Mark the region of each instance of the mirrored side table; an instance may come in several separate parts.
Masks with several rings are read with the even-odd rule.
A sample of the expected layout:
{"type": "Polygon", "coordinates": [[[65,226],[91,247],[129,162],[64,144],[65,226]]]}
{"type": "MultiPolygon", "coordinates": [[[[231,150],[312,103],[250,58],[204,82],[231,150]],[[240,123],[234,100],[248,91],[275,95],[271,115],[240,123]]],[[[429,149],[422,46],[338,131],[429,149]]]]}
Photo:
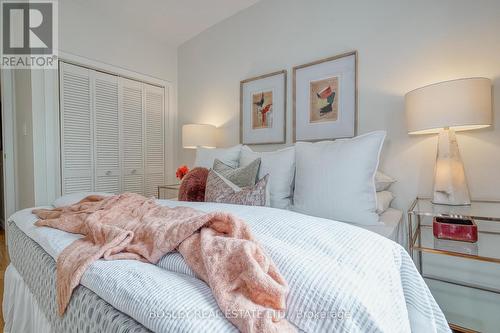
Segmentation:
{"type": "Polygon", "coordinates": [[[158,199],[162,199],[177,200],[178,196],[178,192],[180,188],[180,184],[168,184],[166,185],[159,185],[158,188],[157,197],[158,199]]]}
{"type": "Polygon", "coordinates": [[[500,317],[494,313],[500,313],[500,201],[473,201],[470,206],[457,206],[435,205],[429,198],[416,198],[408,210],[408,236],[409,252],[417,267],[429,286],[434,296],[442,308],[452,328],[460,332],[490,331],[492,327],[500,328],[500,317]],[[434,238],[432,224],[434,217],[449,217],[461,219],[473,219],[478,227],[478,241],[474,243],[434,238]]]}

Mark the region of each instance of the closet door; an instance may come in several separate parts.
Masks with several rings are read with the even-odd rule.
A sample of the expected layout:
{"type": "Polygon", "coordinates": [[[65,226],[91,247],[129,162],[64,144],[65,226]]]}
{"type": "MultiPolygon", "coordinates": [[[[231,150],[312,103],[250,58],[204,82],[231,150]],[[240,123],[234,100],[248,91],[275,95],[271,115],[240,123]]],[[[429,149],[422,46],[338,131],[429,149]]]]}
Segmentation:
{"type": "Polygon", "coordinates": [[[157,195],[157,186],[164,184],[165,173],[164,138],[164,130],[165,126],[164,117],[164,89],[153,85],[144,84],[144,89],[145,129],[145,195],[149,197],[157,195]]]}
{"type": "Polygon", "coordinates": [[[122,190],[125,192],[132,192],[140,194],[144,194],[144,125],[143,98],[143,90],[142,83],[127,79],[119,78],[120,88],[121,131],[122,153],[122,190]]]}
{"type": "Polygon", "coordinates": [[[121,193],[120,146],[118,92],[118,77],[100,72],[92,71],[94,87],[94,142],[95,152],[94,156],[95,160],[95,190],[100,192],[121,193]]]}
{"type": "Polygon", "coordinates": [[[62,166],[61,170],[62,174],[62,193],[66,194],[78,192],[93,191],[93,127],[92,96],[90,75],[90,71],[84,68],[64,63],[61,63],[60,72],[60,96],[61,130],[61,147],[62,157],[61,162],[62,166]]]}

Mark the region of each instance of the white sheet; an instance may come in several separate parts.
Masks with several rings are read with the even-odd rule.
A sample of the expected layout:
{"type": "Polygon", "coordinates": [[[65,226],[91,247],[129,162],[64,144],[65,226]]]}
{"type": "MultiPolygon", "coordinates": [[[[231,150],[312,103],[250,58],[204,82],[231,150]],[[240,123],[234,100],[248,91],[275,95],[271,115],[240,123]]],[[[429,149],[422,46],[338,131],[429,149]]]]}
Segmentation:
{"type": "Polygon", "coordinates": [[[5,324],[3,333],[35,332],[40,333],[49,333],[53,332],[49,323],[39,308],[35,298],[32,294],[20,275],[11,263],[6,270],[4,278],[3,318],[5,324]]]}
{"type": "MultiPolygon", "coordinates": [[[[376,234],[347,224],[266,207],[254,207],[208,203],[191,203],[171,201],[160,201],[164,206],[189,206],[205,211],[228,211],[247,221],[256,237],[264,246],[289,284],[290,293],[287,299],[287,319],[300,329],[307,332],[449,332],[446,320],[405,250],[397,244],[376,234]]],[[[148,328],[156,332],[186,331],[195,332],[215,331],[220,332],[235,331],[234,327],[220,313],[207,285],[195,277],[178,252],[165,256],[156,266],[136,261],[98,261],[89,267],[82,279],[81,283],[119,310],[127,314],[148,328]],[[187,310],[210,315],[209,320],[202,316],[192,315],[186,320],[172,320],[171,316],[187,310]]],[[[37,242],[55,259],[63,249],[79,236],[48,228],[39,228],[32,226],[36,218],[27,210],[14,215],[12,219],[26,234],[37,242]]]]}

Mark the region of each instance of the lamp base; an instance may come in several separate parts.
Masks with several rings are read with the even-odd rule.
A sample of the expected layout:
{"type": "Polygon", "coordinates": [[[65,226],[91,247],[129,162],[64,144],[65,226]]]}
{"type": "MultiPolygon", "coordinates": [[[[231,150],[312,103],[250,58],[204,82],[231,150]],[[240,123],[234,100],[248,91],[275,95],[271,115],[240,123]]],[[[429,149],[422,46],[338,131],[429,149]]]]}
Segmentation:
{"type": "Polygon", "coordinates": [[[464,167],[461,158],[455,133],[452,129],[445,129],[439,133],[439,139],[436,164],[435,169],[433,198],[432,202],[436,204],[449,205],[470,205],[471,201],[465,175],[464,167]]]}

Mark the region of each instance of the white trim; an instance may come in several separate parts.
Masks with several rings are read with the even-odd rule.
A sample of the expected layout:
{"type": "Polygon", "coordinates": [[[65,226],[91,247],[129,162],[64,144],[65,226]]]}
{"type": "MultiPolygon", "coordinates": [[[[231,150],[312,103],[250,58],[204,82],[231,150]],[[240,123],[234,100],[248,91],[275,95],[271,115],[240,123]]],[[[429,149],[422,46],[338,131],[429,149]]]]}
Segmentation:
{"type": "Polygon", "coordinates": [[[94,192],[96,185],[96,180],[97,176],[96,167],[96,147],[97,143],[96,136],[96,120],[95,122],[96,116],[95,103],[96,99],[95,92],[95,71],[88,71],[89,86],[90,106],[90,131],[91,141],[93,146],[91,150],[91,166],[92,170],[91,175],[91,187],[94,192]]]}
{"type": "Polygon", "coordinates": [[[59,60],[68,63],[76,65],[82,66],[99,71],[106,72],[126,78],[163,87],[171,86],[173,82],[130,70],[125,68],[102,62],[76,55],[66,52],[59,50],[59,60]]]}
{"type": "Polygon", "coordinates": [[[178,136],[179,132],[177,106],[177,88],[173,85],[169,84],[169,86],[165,88],[165,105],[168,105],[168,109],[165,114],[166,120],[166,125],[165,129],[167,133],[171,133],[171,135],[166,137],[166,141],[165,143],[167,163],[165,163],[166,170],[165,171],[165,178],[168,184],[172,184],[176,181],[175,172],[178,161],[177,150],[178,136]]]}
{"type": "Polygon", "coordinates": [[[123,112],[120,112],[120,110],[123,110],[123,80],[117,79],[118,95],[118,108],[119,112],[118,117],[119,143],[120,141],[119,148],[119,159],[120,177],[120,181],[119,188],[122,193],[124,190],[125,171],[124,162],[123,140],[124,136],[123,125],[123,112]]]}
{"type": "Polygon", "coordinates": [[[142,101],[141,105],[142,117],[142,195],[146,195],[147,185],[147,162],[147,155],[146,148],[147,150],[146,142],[147,138],[146,133],[146,96],[145,86],[143,82],[140,83],[142,101]]]}
{"type": "Polygon", "coordinates": [[[1,80],[2,113],[2,140],[4,149],[2,159],[3,157],[3,173],[4,195],[4,210],[5,216],[0,217],[4,221],[17,210],[17,202],[15,162],[14,136],[15,122],[14,112],[15,106],[14,81],[13,71],[9,69],[4,69],[0,70],[1,80]]]}
{"type": "Polygon", "coordinates": [[[50,205],[56,198],[60,196],[60,153],[59,142],[60,138],[59,131],[59,112],[57,71],[48,69],[46,70],[31,70],[31,77],[33,133],[34,192],[34,206],[50,205]]]}
{"type": "Polygon", "coordinates": [[[54,179],[51,186],[47,186],[47,196],[51,203],[57,198],[61,196],[61,174],[60,170],[61,166],[60,137],[60,128],[59,83],[59,71],[51,70],[45,72],[45,82],[44,86],[45,94],[45,104],[46,110],[48,110],[46,117],[46,129],[47,127],[46,146],[52,148],[47,150],[47,157],[46,161],[47,175],[47,179],[54,179]]]}

